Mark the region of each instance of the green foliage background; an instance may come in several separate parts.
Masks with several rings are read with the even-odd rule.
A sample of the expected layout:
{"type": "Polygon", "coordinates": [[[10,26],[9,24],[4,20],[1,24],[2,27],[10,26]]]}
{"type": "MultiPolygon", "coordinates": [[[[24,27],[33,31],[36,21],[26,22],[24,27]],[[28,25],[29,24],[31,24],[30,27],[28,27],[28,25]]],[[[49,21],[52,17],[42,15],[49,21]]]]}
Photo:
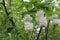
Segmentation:
{"type": "MultiPolygon", "coordinates": [[[[13,17],[13,20],[15,22],[16,28],[18,29],[18,31],[15,30],[15,29],[11,30],[11,34],[13,35],[11,37],[8,36],[8,32],[7,32],[8,30],[7,29],[13,27],[10,21],[8,20],[6,13],[5,13],[5,10],[2,4],[1,3],[3,2],[3,0],[0,0],[0,40],[33,40],[34,36],[36,35],[36,31],[34,31],[34,35],[32,33],[29,33],[28,34],[25,32],[25,30],[24,30],[24,26],[21,20],[23,19],[24,15],[26,15],[26,14],[30,14],[31,17],[34,19],[32,21],[35,27],[37,24],[35,20],[36,15],[35,15],[38,10],[43,10],[45,12],[45,15],[47,17],[47,20],[49,20],[49,18],[52,14],[58,14],[60,16],[60,8],[59,7],[60,7],[60,4],[59,7],[52,6],[52,3],[51,3],[53,0],[47,0],[44,3],[41,3],[42,0],[30,0],[30,2],[24,2],[23,0],[5,0],[7,3],[6,4],[7,9],[10,14],[10,15],[8,16],[13,17]],[[56,10],[55,12],[53,12],[54,7],[56,10]],[[34,5],[34,8],[33,8],[33,5],[34,5]],[[26,7],[24,8],[24,7],[26,7]],[[33,36],[32,35],[33,35],[33,36]]],[[[58,27],[56,27],[55,34],[54,35],[55,35],[55,40],[59,40],[60,39],[60,27],[58,26],[58,27]]],[[[50,24],[49,31],[48,31],[49,33],[48,33],[48,37],[50,40],[52,40],[52,38],[53,36],[52,35],[53,35],[52,30],[53,30],[53,24],[50,24]]],[[[43,31],[41,35],[41,40],[44,40],[45,35],[43,35],[43,31]]],[[[34,27],[35,28],[34,30],[36,30],[36,28],[34,27]]],[[[60,18],[60,17],[59,17],[60,18]]],[[[44,31],[44,30],[43,30],[44,31]]]]}

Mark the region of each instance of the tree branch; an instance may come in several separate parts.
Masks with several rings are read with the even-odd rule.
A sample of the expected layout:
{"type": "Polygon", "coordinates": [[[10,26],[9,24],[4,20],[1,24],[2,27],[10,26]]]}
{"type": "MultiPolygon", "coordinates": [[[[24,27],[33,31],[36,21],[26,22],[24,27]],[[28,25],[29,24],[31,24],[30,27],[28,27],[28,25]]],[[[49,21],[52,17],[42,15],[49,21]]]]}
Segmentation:
{"type": "Polygon", "coordinates": [[[55,33],[55,30],[57,25],[54,24],[53,27],[53,37],[52,35],[53,38],[51,39],[55,40],[55,35],[54,37],[55,33]]]}
{"type": "Polygon", "coordinates": [[[11,23],[14,29],[16,27],[15,22],[14,24],[13,18],[9,16],[9,12],[8,12],[6,7],[5,4],[5,0],[3,0],[3,6],[5,10],[7,16],[11,23]]]}
{"type": "Polygon", "coordinates": [[[36,40],[39,40],[40,35],[42,30],[42,26],[40,29],[36,40]]]}
{"type": "Polygon", "coordinates": [[[48,24],[45,30],[46,35],[45,36],[45,40],[48,40],[48,30],[50,22],[50,21],[49,19],[48,24]]]}

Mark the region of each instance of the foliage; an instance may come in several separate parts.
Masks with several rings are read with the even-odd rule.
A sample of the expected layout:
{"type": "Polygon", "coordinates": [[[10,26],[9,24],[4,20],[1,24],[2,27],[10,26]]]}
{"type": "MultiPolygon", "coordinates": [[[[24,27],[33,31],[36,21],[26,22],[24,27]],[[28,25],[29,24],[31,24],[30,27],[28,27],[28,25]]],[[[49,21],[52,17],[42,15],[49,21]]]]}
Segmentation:
{"type": "MultiPolygon", "coordinates": [[[[33,40],[37,34],[36,31],[37,26],[36,28],[37,23],[35,19],[36,17],[36,12],[40,10],[43,10],[45,13],[46,18],[47,16],[47,20],[49,20],[49,17],[53,14],[58,14],[60,16],[60,8],[58,7],[52,6],[52,1],[54,0],[47,0],[44,2],[40,2],[43,0],[30,0],[30,2],[26,2],[22,0],[5,0],[5,4],[7,5],[5,5],[9,14],[9,16],[6,15],[6,12],[4,7],[2,3],[3,3],[3,0],[0,0],[0,40],[33,40]],[[33,18],[32,22],[34,26],[34,28],[33,32],[26,33],[24,29],[24,25],[22,21],[23,17],[27,14],[28,14],[33,18]],[[9,19],[11,19],[12,17],[13,22],[14,22],[16,27],[14,29],[14,27],[10,20],[9,19]],[[53,11],[55,7],[56,11],[54,13],[53,11]],[[11,37],[9,36],[11,33],[11,37]],[[9,17],[10,18],[8,18],[8,17],[9,17]],[[17,29],[17,30],[16,31],[16,29],[17,29]],[[9,35],[9,33],[10,33],[10,34],[9,35]],[[34,35],[33,36],[33,34],[34,34],[34,35]]],[[[54,39],[53,38],[52,34],[53,36],[52,30],[53,32],[53,24],[50,24],[49,28],[47,29],[49,29],[48,32],[48,37],[50,40],[54,39]]],[[[58,27],[60,26],[56,27],[54,37],[55,35],[55,40],[60,40],[60,34],[59,36],[60,32],[60,27],[58,27]]],[[[40,39],[43,40],[45,39],[45,32],[43,29],[41,35],[40,39]]],[[[59,17],[59,18],[60,18],[60,17],[59,17]]]]}

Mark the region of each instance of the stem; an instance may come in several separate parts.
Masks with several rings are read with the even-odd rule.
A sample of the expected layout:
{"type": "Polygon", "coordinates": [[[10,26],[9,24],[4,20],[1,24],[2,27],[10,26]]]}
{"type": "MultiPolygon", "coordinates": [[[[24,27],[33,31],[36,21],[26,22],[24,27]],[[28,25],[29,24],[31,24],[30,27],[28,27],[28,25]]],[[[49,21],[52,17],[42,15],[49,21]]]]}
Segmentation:
{"type": "Polygon", "coordinates": [[[9,20],[5,19],[5,21],[2,21],[2,26],[1,30],[3,31],[6,27],[7,21],[9,20]]]}
{"type": "Polygon", "coordinates": [[[9,12],[8,12],[6,7],[5,4],[5,0],[3,0],[3,4],[2,4],[5,10],[7,16],[11,23],[14,29],[16,27],[15,22],[14,24],[13,18],[9,16],[9,12]]]}
{"type": "Polygon", "coordinates": [[[40,35],[42,30],[42,26],[40,29],[36,40],[39,40],[40,35]]]}
{"type": "Polygon", "coordinates": [[[49,19],[48,24],[45,30],[46,35],[45,36],[45,40],[48,40],[48,30],[50,22],[50,21],[49,19]]]}
{"type": "Polygon", "coordinates": [[[55,40],[54,38],[55,38],[54,34],[55,36],[55,31],[56,25],[54,25],[53,30],[53,38],[52,39],[55,40]]]}

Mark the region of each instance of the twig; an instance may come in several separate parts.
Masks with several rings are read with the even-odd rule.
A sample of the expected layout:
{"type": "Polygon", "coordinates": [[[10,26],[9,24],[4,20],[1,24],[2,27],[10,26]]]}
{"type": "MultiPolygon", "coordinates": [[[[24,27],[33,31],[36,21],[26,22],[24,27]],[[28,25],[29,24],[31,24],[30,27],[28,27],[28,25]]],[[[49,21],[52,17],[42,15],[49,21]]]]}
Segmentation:
{"type": "Polygon", "coordinates": [[[13,27],[13,28],[17,29],[14,27],[16,27],[15,22],[14,24],[13,18],[9,16],[9,12],[8,12],[6,7],[5,4],[5,0],[3,0],[3,4],[2,4],[5,10],[7,16],[11,23],[13,27]]]}
{"type": "Polygon", "coordinates": [[[45,36],[45,40],[48,40],[48,30],[50,22],[50,21],[49,19],[48,24],[45,30],[46,35],[45,36]]]}
{"type": "Polygon", "coordinates": [[[40,35],[42,30],[42,26],[40,29],[36,40],[39,40],[40,35]]]}
{"type": "Polygon", "coordinates": [[[54,25],[53,30],[53,38],[51,39],[56,40],[54,39],[55,31],[56,25],[54,25]]]}

